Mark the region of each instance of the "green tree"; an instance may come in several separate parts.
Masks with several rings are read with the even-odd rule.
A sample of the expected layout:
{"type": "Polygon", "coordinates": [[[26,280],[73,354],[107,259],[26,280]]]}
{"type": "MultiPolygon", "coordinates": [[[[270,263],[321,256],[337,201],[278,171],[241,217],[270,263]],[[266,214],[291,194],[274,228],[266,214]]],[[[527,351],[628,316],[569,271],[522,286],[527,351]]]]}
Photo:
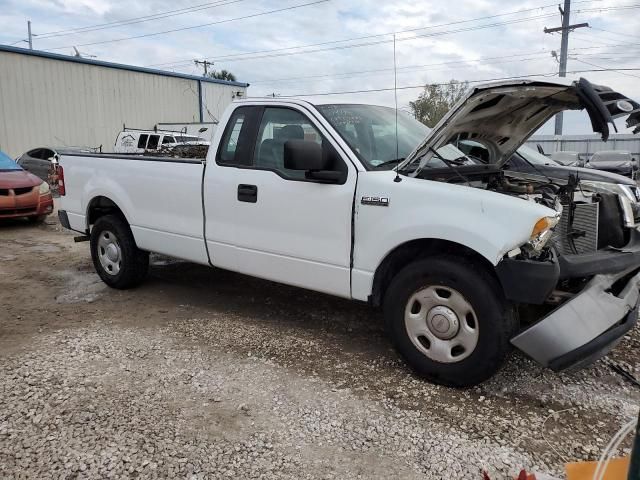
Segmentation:
{"type": "Polygon", "coordinates": [[[234,74],[224,69],[221,69],[223,70],[209,72],[208,76],[211,78],[222,80],[232,81],[236,81],[236,78],[234,74]]]}
{"type": "Polygon", "coordinates": [[[432,129],[452,107],[457,102],[464,96],[469,87],[468,81],[460,82],[453,79],[444,85],[426,84],[424,90],[418,97],[416,101],[410,102],[410,107],[415,118],[432,129]]]}

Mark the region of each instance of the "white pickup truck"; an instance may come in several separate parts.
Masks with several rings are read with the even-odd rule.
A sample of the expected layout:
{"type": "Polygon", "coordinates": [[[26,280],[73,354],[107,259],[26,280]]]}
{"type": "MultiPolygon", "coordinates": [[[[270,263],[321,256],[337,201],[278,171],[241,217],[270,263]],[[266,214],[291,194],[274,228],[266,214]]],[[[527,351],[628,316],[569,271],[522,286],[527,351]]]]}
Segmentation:
{"type": "Polygon", "coordinates": [[[147,273],[149,251],[363,302],[383,308],[387,331],[398,351],[421,376],[445,385],[472,386],[496,373],[513,345],[543,365],[559,371],[604,356],[637,321],[640,241],[630,199],[623,195],[581,187],[579,179],[560,180],[506,170],[501,167],[524,141],[558,111],[586,109],[594,128],[606,140],[613,118],[625,115],[630,128],[640,124],[640,105],[609,89],[580,81],[522,80],[476,86],[430,133],[420,123],[387,107],[353,104],[313,104],[302,100],[250,99],[234,103],[225,112],[205,161],[170,158],[100,154],[71,154],[60,156],[60,223],[83,235],[77,239],[90,239],[91,255],[98,274],[111,287],[124,289],[139,285],[147,273]],[[483,148],[484,164],[456,147],[465,140],[483,148]]]}

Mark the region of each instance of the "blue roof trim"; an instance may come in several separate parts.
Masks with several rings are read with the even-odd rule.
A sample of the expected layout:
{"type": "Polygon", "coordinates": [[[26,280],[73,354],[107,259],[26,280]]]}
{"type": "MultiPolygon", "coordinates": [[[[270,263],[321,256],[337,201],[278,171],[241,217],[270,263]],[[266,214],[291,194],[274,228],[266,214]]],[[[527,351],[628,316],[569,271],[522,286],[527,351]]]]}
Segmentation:
{"type": "Polygon", "coordinates": [[[222,80],[172,72],[162,70],[115,63],[72,56],[52,53],[36,50],[32,50],[0,44],[0,52],[6,52],[34,56],[51,59],[104,67],[150,74],[180,78],[198,81],[247,88],[249,84],[245,83],[222,80]]]}

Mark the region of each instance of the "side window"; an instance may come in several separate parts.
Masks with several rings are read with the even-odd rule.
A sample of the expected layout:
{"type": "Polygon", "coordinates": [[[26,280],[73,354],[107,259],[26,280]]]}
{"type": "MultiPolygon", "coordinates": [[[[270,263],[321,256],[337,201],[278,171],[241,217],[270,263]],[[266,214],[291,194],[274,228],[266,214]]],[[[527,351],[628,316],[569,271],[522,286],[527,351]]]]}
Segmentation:
{"type": "Polygon", "coordinates": [[[252,165],[254,140],[256,133],[256,127],[262,107],[256,106],[238,107],[230,118],[223,134],[217,154],[216,161],[219,165],[240,166],[248,166],[252,165]]]}
{"type": "Polygon", "coordinates": [[[305,171],[292,170],[284,168],[284,143],[289,140],[305,140],[322,144],[322,136],[318,131],[304,115],[297,111],[285,108],[265,108],[259,128],[254,155],[254,167],[264,169],[275,170],[286,178],[299,179],[305,178],[305,171]]]}
{"type": "Polygon", "coordinates": [[[168,136],[164,136],[162,142],[163,145],[167,144],[171,144],[176,143],[174,137],[168,136]]]}
{"type": "Polygon", "coordinates": [[[159,135],[150,135],[147,147],[148,150],[154,150],[158,148],[159,140],[159,135]]]}
{"type": "Polygon", "coordinates": [[[141,149],[145,149],[146,148],[146,144],[148,139],[148,135],[146,134],[141,134],[139,138],[137,148],[141,149]]]}

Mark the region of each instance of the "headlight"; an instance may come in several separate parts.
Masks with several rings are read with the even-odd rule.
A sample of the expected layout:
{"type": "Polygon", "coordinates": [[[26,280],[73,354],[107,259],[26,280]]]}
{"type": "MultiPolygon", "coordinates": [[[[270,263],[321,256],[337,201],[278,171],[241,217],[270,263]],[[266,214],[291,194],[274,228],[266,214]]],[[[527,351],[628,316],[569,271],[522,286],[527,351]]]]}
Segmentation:
{"type": "Polygon", "coordinates": [[[48,193],[50,192],[50,188],[47,182],[42,182],[39,187],[39,194],[43,195],[48,193]]]}
{"type": "Polygon", "coordinates": [[[553,216],[543,217],[538,220],[533,227],[529,242],[527,244],[530,248],[536,252],[540,252],[549,240],[553,234],[552,230],[557,224],[562,213],[557,213],[553,216]]]}

